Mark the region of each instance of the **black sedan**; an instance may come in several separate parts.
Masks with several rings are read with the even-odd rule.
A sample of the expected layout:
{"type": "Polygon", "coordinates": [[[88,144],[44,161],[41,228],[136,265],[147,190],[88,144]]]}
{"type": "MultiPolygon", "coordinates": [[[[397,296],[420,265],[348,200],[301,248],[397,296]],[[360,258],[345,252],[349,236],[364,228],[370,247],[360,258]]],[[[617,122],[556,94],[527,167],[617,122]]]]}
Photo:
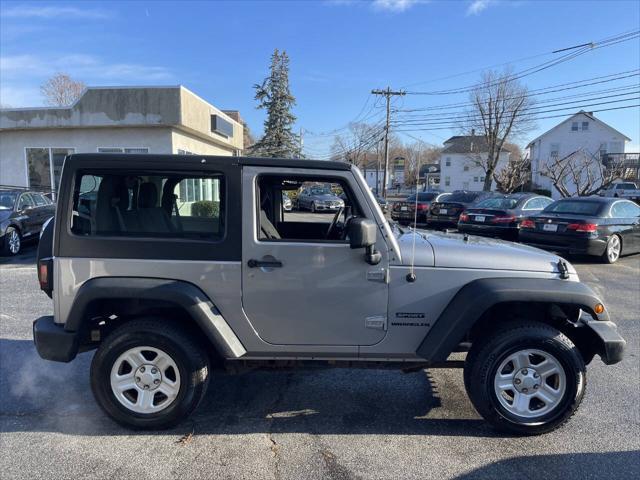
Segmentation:
{"type": "Polygon", "coordinates": [[[525,217],[537,214],[553,202],[551,198],[532,193],[514,193],[498,197],[488,198],[479,202],[460,215],[458,225],[458,231],[467,233],[481,235],[495,236],[511,240],[517,240],[520,221],[525,217]]]}
{"type": "Polygon", "coordinates": [[[432,228],[451,227],[457,227],[460,215],[466,210],[486,199],[503,195],[490,192],[460,191],[455,191],[443,200],[436,201],[432,203],[426,217],[426,222],[428,226],[432,228]]]}
{"type": "Polygon", "coordinates": [[[0,187],[0,249],[4,255],[15,255],[20,252],[23,242],[32,238],[37,239],[43,224],[55,214],[55,206],[51,200],[40,192],[30,191],[14,188],[0,187]]]}
{"type": "Polygon", "coordinates": [[[612,198],[583,197],[581,198],[567,198],[554,202],[537,215],[525,219],[521,222],[519,238],[524,243],[546,249],[571,254],[584,254],[598,256],[606,263],[615,263],[621,255],[640,253],[640,207],[631,201],[612,198]]]}
{"type": "Polygon", "coordinates": [[[441,201],[451,194],[447,193],[433,192],[419,192],[416,199],[416,194],[409,195],[405,200],[394,203],[391,212],[391,218],[401,224],[407,225],[416,219],[418,223],[425,223],[428,211],[432,202],[441,201]]]}

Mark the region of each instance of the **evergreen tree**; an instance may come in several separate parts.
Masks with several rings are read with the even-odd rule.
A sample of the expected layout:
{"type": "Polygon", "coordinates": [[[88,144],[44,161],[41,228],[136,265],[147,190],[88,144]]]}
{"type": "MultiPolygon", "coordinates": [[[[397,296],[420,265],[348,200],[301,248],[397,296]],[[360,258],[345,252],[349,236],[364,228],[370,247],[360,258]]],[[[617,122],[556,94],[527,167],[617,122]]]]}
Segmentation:
{"type": "Polygon", "coordinates": [[[289,89],[289,58],[285,51],[281,53],[276,49],[271,58],[270,75],[260,84],[253,85],[256,91],[255,98],[259,103],[257,108],[267,110],[267,117],[264,123],[264,135],[251,149],[251,153],[258,156],[269,157],[291,158],[295,156],[300,156],[298,138],[291,130],[296,118],[291,111],[296,102],[289,89]]]}

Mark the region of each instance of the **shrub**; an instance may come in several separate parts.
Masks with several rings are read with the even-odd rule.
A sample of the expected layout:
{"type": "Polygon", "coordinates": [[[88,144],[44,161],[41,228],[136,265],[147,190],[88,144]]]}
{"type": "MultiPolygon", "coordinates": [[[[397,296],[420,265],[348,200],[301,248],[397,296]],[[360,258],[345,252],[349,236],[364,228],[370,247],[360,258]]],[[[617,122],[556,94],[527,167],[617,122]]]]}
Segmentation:
{"type": "Polygon", "coordinates": [[[204,200],[194,202],[191,207],[191,215],[195,217],[218,217],[220,209],[219,202],[204,200]]]}

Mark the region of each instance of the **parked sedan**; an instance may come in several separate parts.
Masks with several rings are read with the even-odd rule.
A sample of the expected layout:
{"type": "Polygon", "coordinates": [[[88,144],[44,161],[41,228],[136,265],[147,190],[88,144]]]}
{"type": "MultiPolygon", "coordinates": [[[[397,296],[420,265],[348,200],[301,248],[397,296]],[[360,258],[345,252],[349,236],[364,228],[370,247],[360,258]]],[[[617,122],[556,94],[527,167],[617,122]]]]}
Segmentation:
{"type": "Polygon", "coordinates": [[[4,255],[15,255],[20,252],[24,241],[38,238],[42,225],[55,214],[55,206],[51,200],[39,192],[28,191],[23,189],[0,187],[0,249],[4,255]]]}
{"type": "Polygon", "coordinates": [[[297,198],[297,207],[301,210],[309,210],[314,213],[323,211],[336,212],[339,208],[344,207],[345,203],[341,198],[333,193],[328,187],[318,186],[311,186],[302,189],[297,198]]]}
{"type": "Polygon", "coordinates": [[[444,200],[432,202],[426,218],[426,222],[429,227],[437,228],[446,227],[457,227],[460,215],[469,208],[488,198],[503,196],[500,194],[489,192],[459,191],[455,191],[444,200]]]}
{"type": "Polygon", "coordinates": [[[438,201],[442,201],[450,195],[449,193],[431,192],[418,192],[416,200],[416,194],[408,196],[405,200],[394,203],[391,213],[391,218],[401,224],[407,225],[417,219],[417,223],[425,223],[428,211],[432,202],[438,201]],[[416,215],[417,208],[417,217],[416,215]]]}
{"type": "Polygon", "coordinates": [[[479,202],[460,215],[458,226],[460,232],[482,235],[495,236],[511,240],[517,240],[520,221],[525,217],[539,213],[554,201],[550,198],[531,193],[515,193],[498,197],[488,198],[479,202]]]}
{"type": "Polygon", "coordinates": [[[522,242],[545,249],[572,254],[584,254],[598,256],[606,263],[615,263],[621,255],[640,252],[640,207],[632,201],[612,198],[584,197],[562,199],[551,204],[540,213],[521,222],[519,238],[522,242]]]}

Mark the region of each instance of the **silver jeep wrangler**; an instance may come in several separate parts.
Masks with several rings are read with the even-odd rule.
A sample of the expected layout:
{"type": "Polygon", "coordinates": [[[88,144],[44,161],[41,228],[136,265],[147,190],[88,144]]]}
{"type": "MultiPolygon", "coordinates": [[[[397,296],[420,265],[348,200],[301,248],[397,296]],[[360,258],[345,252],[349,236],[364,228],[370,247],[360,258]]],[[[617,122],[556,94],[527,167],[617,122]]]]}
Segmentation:
{"type": "Polygon", "coordinates": [[[56,218],[44,229],[37,258],[40,286],[54,301],[54,315],[38,318],[33,326],[35,345],[41,358],[69,363],[80,352],[96,349],[91,368],[91,388],[100,407],[117,422],[135,429],[159,429],[176,425],[196,408],[219,369],[237,372],[253,368],[318,366],[398,368],[409,372],[425,368],[464,366],[464,383],[475,408],[494,427],[511,433],[536,434],[551,431],[565,422],[577,410],[586,389],[585,367],[597,354],[607,365],[621,361],[625,345],[601,300],[579,280],[573,267],[557,256],[523,245],[462,235],[400,229],[387,221],[357,168],[344,163],[313,161],[201,156],[80,154],[67,157],[62,174],[56,218]],[[344,205],[332,213],[285,210],[282,193],[291,198],[310,185],[322,185],[344,199],[344,205]]]}

